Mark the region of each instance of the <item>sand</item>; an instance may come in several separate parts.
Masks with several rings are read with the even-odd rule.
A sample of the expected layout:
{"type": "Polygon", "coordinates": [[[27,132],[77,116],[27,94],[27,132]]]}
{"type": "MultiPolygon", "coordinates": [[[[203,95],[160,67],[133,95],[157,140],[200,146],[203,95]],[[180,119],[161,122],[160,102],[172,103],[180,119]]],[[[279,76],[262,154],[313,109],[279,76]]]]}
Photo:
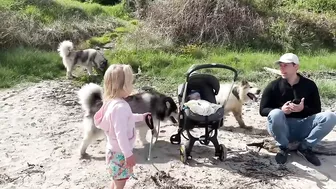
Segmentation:
{"type": "MultiPolygon", "coordinates": [[[[75,87],[68,81],[44,81],[36,84],[30,84],[0,91],[0,178],[0,188],[6,189],[23,188],[33,189],[38,188],[59,189],[92,188],[96,189],[107,188],[110,184],[104,165],[104,155],[105,139],[93,142],[87,151],[91,158],[80,159],[78,148],[82,138],[82,111],[78,103],[75,91],[79,89],[75,87]]],[[[226,161],[222,162],[214,158],[214,149],[212,145],[206,146],[196,143],[192,151],[193,158],[188,165],[181,163],[179,155],[179,146],[170,143],[170,137],[177,132],[177,127],[168,123],[162,126],[159,138],[153,148],[151,161],[146,161],[147,149],[137,142],[135,151],[137,162],[135,169],[135,178],[130,179],[126,188],[144,189],[159,188],[178,188],[182,189],[207,188],[256,188],[260,189],[273,188],[336,188],[336,157],[319,155],[323,166],[317,167],[310,164],[295,154],[290,155],[288,164],[284,167],[278,167],[274,160],[274,154],[262,149],[259,153],[255,147],[246,147],[247,143],[264,139],[270,139],[265,129],[265,118],[258,116],[258,102],[253,102],[245,105],[243,117],[247,125],[254,127],[251,132],[240,128],[231,114],[225,120],[225,126],[219,130],[219,142],[230,149],[226,161]]],[[[336,137],[335,129],[324,139],[334,142],[336,137]]],[[[197,130],[198,134],[204,130],[197,130]]],[[[331,107],[324,107],[325,110],[331,107]]]]}

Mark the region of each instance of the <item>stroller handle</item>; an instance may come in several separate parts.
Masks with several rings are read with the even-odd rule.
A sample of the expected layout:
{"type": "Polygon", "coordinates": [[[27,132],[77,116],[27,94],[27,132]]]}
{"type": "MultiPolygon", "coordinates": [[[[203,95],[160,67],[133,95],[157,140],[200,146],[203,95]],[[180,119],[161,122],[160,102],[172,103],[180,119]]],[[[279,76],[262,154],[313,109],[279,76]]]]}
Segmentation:
{"type": "Polygon", "coordinates": [[[192,72],[196,71],[197,70],[208,68],[221,68],[231,70],[233,73],[234,71],[234,79],[233,79],[235,82],[238,76],[237,70],[229,66],[221,64],[213,63],[209,64],[203,64],[194,66],[187,71],[187,81],[192,72]]]}

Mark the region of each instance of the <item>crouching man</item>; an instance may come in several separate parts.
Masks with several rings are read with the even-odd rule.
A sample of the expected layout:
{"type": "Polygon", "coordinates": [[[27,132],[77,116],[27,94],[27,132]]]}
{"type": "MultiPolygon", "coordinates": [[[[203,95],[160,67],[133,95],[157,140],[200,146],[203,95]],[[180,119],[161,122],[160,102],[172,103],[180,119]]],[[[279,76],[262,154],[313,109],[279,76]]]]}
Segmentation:
{"type": "Polygon", "coordinates": [[[290,53],[286,53],[275,63],[279,65],[281,77],[269,83],[266,87],[263,92],[259,111],[261,116],[267,117],[268,125],[268,131],[274,138],[280,150],[276,155],[275,159],[278,164],[283,164],[287,163],[288,147],[289,142],[299,142],[300,144],[297,150],[298,154],[314,165],[319,167],[321,163],[317,156],[312,151],[312,147],[322,140],[327,134],[331,132],[336,124],[336,114],[332,112],[321,112],[321,103],[318,89],[315,82],[303,76],[297,72],[299,68],[299,58],[294,54],[290,53]]]}

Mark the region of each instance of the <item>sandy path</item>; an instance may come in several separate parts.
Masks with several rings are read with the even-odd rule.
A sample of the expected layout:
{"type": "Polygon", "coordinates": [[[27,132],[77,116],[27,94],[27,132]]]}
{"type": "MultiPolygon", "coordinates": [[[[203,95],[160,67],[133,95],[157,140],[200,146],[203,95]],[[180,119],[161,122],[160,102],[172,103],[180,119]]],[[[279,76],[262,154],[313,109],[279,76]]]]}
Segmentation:
{"type": "MultiPolygon", "coordinates": [[[[0,188],[8,189],[17,188],[73,188],[105,188],[109,185],[104,166],[104,140],[94,142],[86,151],[93,157],[80,160],[78,154],[78,149],[82,136],[81,124],[82,112],[79,106],[76,102],[77,98],[74,93],[77,89],[68,82],[45,81],[37,84],[31,85],[27,88],[21,87],[0,91],[0,158],[0,188]]],[[[320,156],[323,165],[317,168],[312,166],[294,154],[290,158],[290,162],[285,170],[278,169],[273,158],[274,154],[270,154],[263,150],[258,154],[253,147],[247,150],[245,144],[250,142],[268,137],[264,129],[265,119],[260,117],[256,109],[258,105],[254,103],[246,106],[244,113],[244,119],[247,125],[253,125],[255,129],[249,132],[238,128],[237,122],[230,115],[225,122],[226,128],[219,131],[219,141],[232,150],[228,154],[228,159],[224,162],[214,159],[214,150],[212,146],[201,146],[197,142],[192,151],[193,159],[189,165],[182,164],[179,159],[179,146],[170,144],[169,139],[171,135],[176,133],[177,127],[167,125],[162,127],[160,137],[152,152],[152,162],[147,162],[144,158],[147,152],[142,146],[137,145],[136,153],[138,162],[135,172],[137,180],[133,179],[127,184],[128,188],[144,189],[155,188],[255,188],[261,189],[272,188],[336,188],[336,158],[331,156],[320,156]],[[157,172],[156,168],[169,174],[155,176],[157,172]],[[160,187],[155,184],[151,176],[159,180],[160,187]]],[[[328,135],[327,139],[335,140],[336,130],[328,135]]]]}

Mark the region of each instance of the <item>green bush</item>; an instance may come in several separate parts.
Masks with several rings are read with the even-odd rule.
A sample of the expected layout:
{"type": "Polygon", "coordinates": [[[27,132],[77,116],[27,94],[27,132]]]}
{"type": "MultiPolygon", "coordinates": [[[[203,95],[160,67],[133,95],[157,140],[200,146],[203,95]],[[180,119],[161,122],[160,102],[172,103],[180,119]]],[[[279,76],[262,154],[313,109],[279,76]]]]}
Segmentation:
{"type": "Polygon", "coordinates": [[[283,51],[292,51],[299,50],[307,52],[311,52],[323,49],[333,49],[335,44],[333,39],[335,34],[332,28],[332,24],[336,24],[336,22],[329,22],[323,19],[309,18],[294,14],[285,18],[278,18],[270,22],[268,27],[269,31],[269,38],[273,41],[275,41],[282,47],[283,51]]]}

